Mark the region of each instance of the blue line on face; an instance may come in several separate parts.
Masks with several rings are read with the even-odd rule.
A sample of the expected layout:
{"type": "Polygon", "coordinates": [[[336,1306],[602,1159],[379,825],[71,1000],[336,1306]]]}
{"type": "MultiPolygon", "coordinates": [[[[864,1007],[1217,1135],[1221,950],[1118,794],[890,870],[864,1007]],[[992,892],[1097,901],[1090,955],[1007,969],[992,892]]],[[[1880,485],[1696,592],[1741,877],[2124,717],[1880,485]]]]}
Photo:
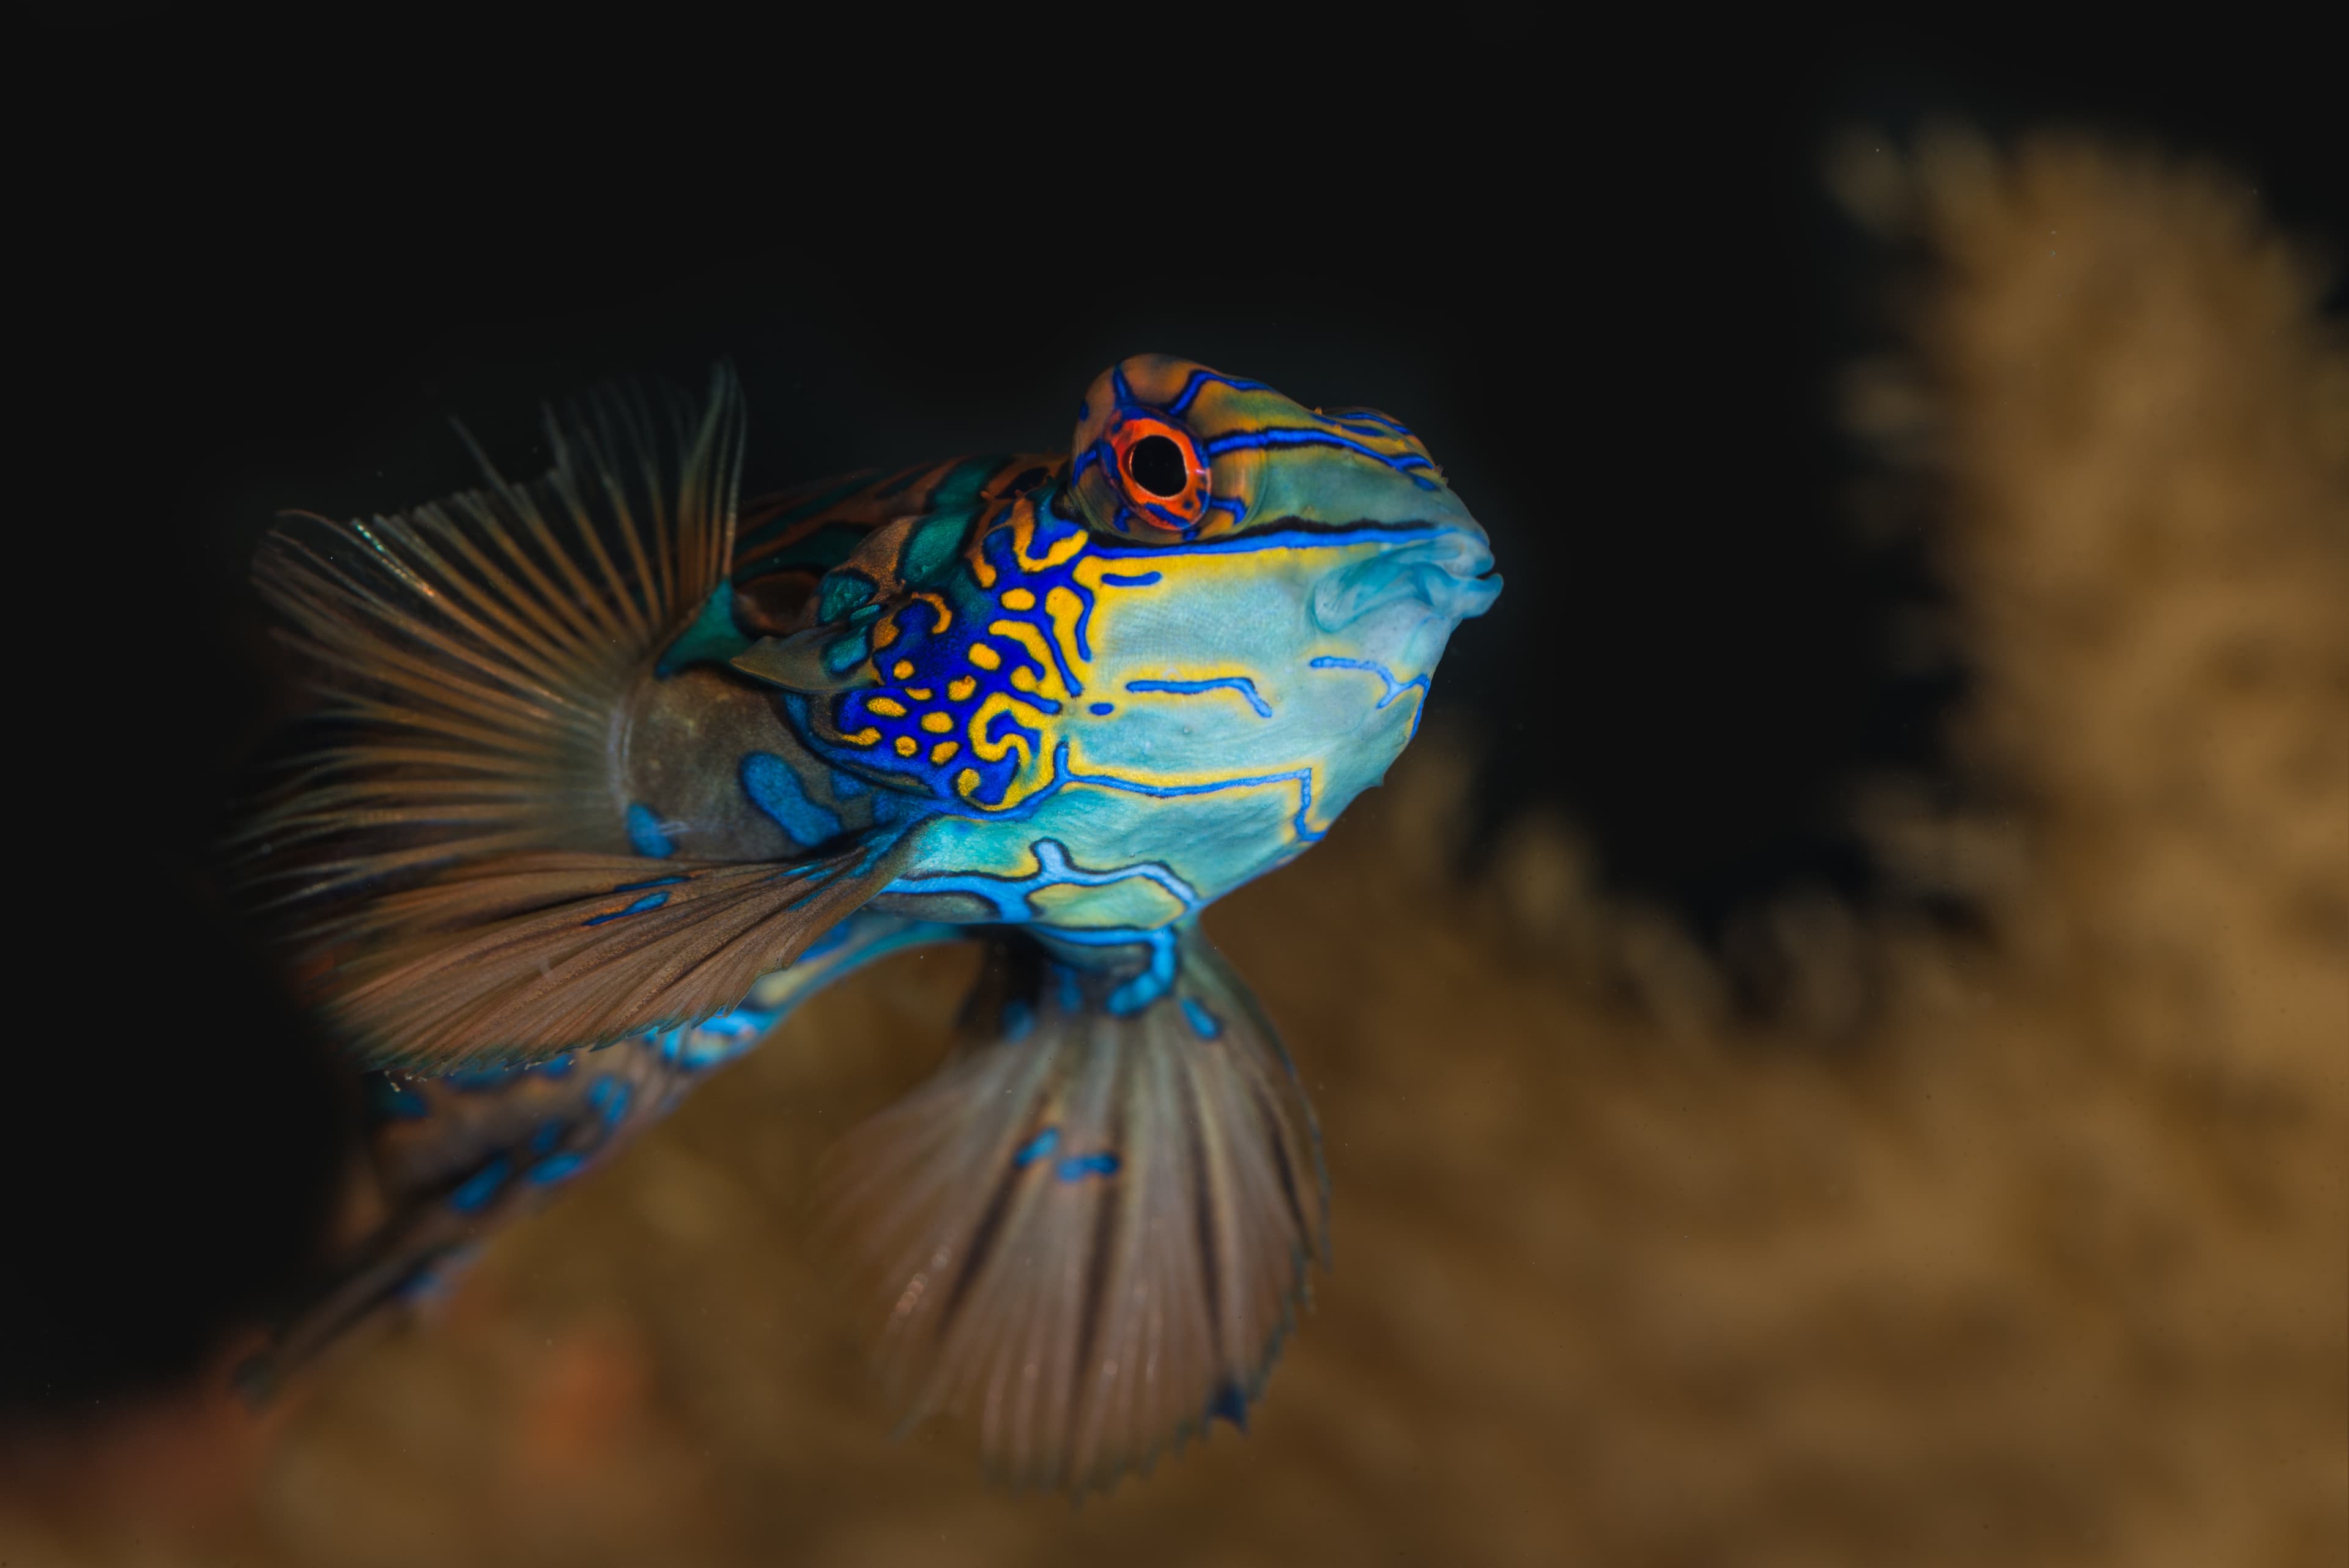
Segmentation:
{"type": "MultiPolygon", "coordinates": [[[[1185,413],[1206,384],[1219,384],[1239,390],[1272,390],[1266,383],[1227,377],[1200,367],[1194,369],[1186,379],[1184,388],[1173,403],[1167,405],[1165,411],[1178,416],[1185,413]]],[[[1123,385],[1122,376],[1119,384],[1123,385]]]]}
{"type": "Polygon", "coordinates": [[[1193,998],[1185,997],[1180,1001],[1180,1006],[1195,1032],[1203,1039],[1215,1039],[1221,1033],[1221,1025],[1205,1007],[1193,998]]]}
{"type": "Polygon", "coordinates": [[[1369,526],[1323,530],[1290,527],[1261,530],[1178,546],[1126,545],[1103,539],[1094,541],[1091,552],[1106,560],[1132,560],[1217,554],[1235,554],[1278,548],[1312,549],[1370,544],[1390,545],[1435,538],[1454,530],[1444,524],[1408,524],[1392,527],[1369,526]]]}
{"type": "Polygon", "coordinates": [[[1430,461],[1413,454],[1390,455],[1351,439],[1316,430],[1277,427],[1219,437],[1204,444],[1203,452],[1209,460],[1233,451],[1307,446],[1330,446],[1365,456],[1408,476],[1423,489],[1434,490],[1437,484],[1414,471],[1434,467],[1430,461]]]}
{"type": "Polygon", "coordinates": [[[1126,683],[1125,690],[1132,692],[1161,692],[1189,695],[1226,689],[1237,691],[1259,717],[1268,719],[1273,716],[1273,709],[1259,694],[1252,680],[1246,677],[1226,677],[1197,680],[1133,680],[1126,683]]]}
{"type": "Polygon", "coordinates": [[[1345,427],[1369,425],[1374,433],[1389,433],[1407,439],[1417,440],[1413,431],[1393,418],[1371,410],[1353,409],[1323,416],[1345,427]]]}
{"type": "Polygon", "coordinates": [[[1217,793],[1226,790],[1294,782],[1299,786],[1299,805],[1292,824],[1299,838],[1308,843],[1318,842],[1327,832],[1312,828],[1308,821],[1312,797],[1311,770],[1307,768],[1197,784],[1162,785],[1076,772],[1067,764],[1067,744],[1064,740],[1055,756],[1061,778],[1070,783],[1081,784],[1157,798],[1173,798],[1217,793]]]}
{"type": "Polygon", "coordinates": [[[1014,1158],[1014,1169],[1022,1169],[1040,1159],[1049,1157],[1058,1146],[1060,1136],[1058,1127],[1046,1127],[1016,1153],[1014,1158]]]}
{"type": "Polygon", "coordinates": [[[1019,878],[978,872],[900,877],[889,890],[899,893],[968,892],[988,900],[997,919],[1022,922],[1034,918],[1028,896],[1051,886],[1099,887],[1136,878],[1154,883],[1174,898],[1186,913],[1199,908],[1198,891],[1166,867],[1154,861],[1096,871],[1075,865],[1060,841],[1041,838],[1029,846],[1038,861],[1036,872],[1019,878]]]}
{"type": "Polygon", "coordinates": [[[1341,669],[1365,671],[1377,675],[1384,683],[1385,692],[1373,708],[1384,709],[1406,690],[1418,689],[1424,697],[1429,689],[1429,674],[1423,673],[1407,681],[1398,681],[1391,670],[1375,661],[1322,655],[1309,661],[1311,669],[1341,669]]]}

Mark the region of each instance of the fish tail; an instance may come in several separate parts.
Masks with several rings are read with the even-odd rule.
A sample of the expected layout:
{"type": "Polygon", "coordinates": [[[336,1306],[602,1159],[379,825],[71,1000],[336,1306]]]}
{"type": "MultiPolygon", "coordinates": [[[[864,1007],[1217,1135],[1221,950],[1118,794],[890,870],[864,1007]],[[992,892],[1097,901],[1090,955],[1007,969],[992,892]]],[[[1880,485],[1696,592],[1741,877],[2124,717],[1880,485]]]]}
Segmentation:
{"type": "Polygon", "coordinates": [[[761,1044],[805,998],[836,979],[896,951],[959,939],[956,929],[862,910],[841,923],[833,938],[792,966],[765,976],[741,1007],[692,1025],[648,1033],[601,1050],[571,1052],[527,1067],[470,1069],[431,1075],[389,1071],[367,1074],[369,1155],[385,1210],[381,1220],[275,1314],[267,1343],[236,1367],[232,1381],[251,1405],[261,1406],[324,1353],[373,1324],[398,1317],[440,1297],[483,1242],[610,1159],[666,1116],[714,1071],[761,1044]]]}
{"type": "Polygon", "coordinates": [[[539,482],[517,485],[487,467],[488,485],[393,518],[287,525],[264,543],[254,573],[324,697],[309,747],[239,835],[244,878],[299,948],[328,1015],[368,1064],[437,1072],[489,1061],[530,1061],[721,1013],[890,881],[920,828],[874,828],[792,862],[690,860],[643,826],[622,796],[631,698],[667,647],[727,594],[745,421],[736,379],[721,365],[699,407],[672,395],[661,418],[643,398],[608,392],[546,422],[554,464],[539,482]]]}
{"type": "Polygon", "coordinates": [[[930,1080],[846,1137],[826,1167],[827,1224],[873,1287],[882,1374],[908,1426],[940,1409],[974,1420],[989,1470],[1007,1482],[1083,1492],[1104,1488],[1224,1417],[1243,1428],[1300,1303],[1309,1302],[1309,1266],[1328,1258],[1326,1185],[1312,1109],[1276,1034],[1237,978],[1195,929],[1184,929],[1140,975],[1072,968],[1027,937],[999,935],[948,1060],[930,1080]]]}
{"type": "Polygon", "coordinates": [[[631,847],[614,779],[616,716],[644,664],[698,612],[724,577],[731,553],[744,422],[735,376],[720,365],[700,405],[671,393],[659,412],[642,396],[607,390],[544,421],[554,463],[537,482],[510,483],[481,457],[486,484],[398,515],[344,523],[295,514],[263,542],[253,574],[322,701],[305,749],[239,836],[249,877],[278,903],[311,908],[365,885],[399,882],[520,850],[626,854],[631,847]]]}

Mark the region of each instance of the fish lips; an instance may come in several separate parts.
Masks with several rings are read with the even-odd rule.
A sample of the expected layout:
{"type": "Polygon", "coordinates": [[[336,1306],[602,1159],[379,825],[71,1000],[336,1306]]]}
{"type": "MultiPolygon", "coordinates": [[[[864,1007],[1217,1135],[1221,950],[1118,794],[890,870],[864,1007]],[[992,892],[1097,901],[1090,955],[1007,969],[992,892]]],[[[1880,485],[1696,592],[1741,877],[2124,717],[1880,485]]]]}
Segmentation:
{"type": "Polygon", "coordinates": [[[1419,534],[1329,574],[1315,586],[1310,605],[1316,626],[1332,634],[1391,606],[1415,601],[1433,618],[1452,624],[1484,614],[1500,595],[1503,581],[1494,570],[1494,556],[1481,529],[1471,526],[1445,526],[1432,534],[1419,534]]]}

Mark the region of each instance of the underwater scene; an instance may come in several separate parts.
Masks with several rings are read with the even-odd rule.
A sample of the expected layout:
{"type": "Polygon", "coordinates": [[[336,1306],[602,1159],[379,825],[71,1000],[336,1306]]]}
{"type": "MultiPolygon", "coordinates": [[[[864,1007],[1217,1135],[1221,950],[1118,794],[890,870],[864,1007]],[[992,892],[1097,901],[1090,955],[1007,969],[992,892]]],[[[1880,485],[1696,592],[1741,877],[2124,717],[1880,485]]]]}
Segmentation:
{"type": "MultiPolygon", "coordinates": [[[[2109,92],[1891,51],[1813,70],[1785,104],[1747,87],[1650,162],[1464,175],[1451,228],[1362,211],[1357,184],[1205,208],[1234,259],[1208,268],[1164,211],[1105,224],[988,187],[971,211],[843,208],[821,246],[767,210],[708,240],[562,262],[574,223],[520,220],[326,264],[378,210],[430,211],[430,190],[274,185],[244,205],[161,155],[155,202],[223,252],[141,295],[129,244],[75,286],[116,299],[155,369],[67,483],[133,501],[56,543],[130,562],[62,606],[44,647],[108,646],[26,701],[94,765],[37,847],[73,859],[35,976],[77,1009],[29,1044],[0,1424],[0,1564],[373,1568],[416,1564],[2327,1564],[2349,1544],[2349,357],[2337,196],[2279,125],[2218,95],[2109,92]]],[[[1439,146],[1402,183],[1468,166],[1439,146]]]]}

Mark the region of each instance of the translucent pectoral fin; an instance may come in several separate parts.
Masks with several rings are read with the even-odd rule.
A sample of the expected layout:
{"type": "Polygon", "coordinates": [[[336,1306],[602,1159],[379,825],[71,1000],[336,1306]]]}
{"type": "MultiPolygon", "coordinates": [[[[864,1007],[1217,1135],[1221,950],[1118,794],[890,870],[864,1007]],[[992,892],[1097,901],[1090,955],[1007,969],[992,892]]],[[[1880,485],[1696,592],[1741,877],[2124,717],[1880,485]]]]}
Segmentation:
{"type": "Polygon", "coordinates": [[[871,651],[869,627],[840,628],[824,625],[780,638],[765,637],[730,659],[733,668],[760,680],[788,691],[812,694],[824,694],[873,686],[878,681],[869,662],[871,651]]]}
{"type": "Polygon", "coordinates": [[[368,904],[345,929],[358,956],[336,969],[326,987],[326,1008],[372,1064],[441,1071],[472,1063],[526,1061],[641,1032],[694,1023],[736,1005],[760,977],[782,967],[889,883],[911,852],[919,829],[895,835],[868,834],[822,857],[797,864],[719,864],[562,853],[510,856],[472,866],[368,904]]]}
{"type": "Polygon", "coordinates": [[[960,1044],[935,1077],[843,1139],[828,1171],[829,1219],[875,1288],[883,1375],[909,1423],[943,1408],[974,1418],[989,1469],[1007,1481],[1084,1490],[1102,1487],[1222,1416],[1242,1425],[1308,1287],[1308,1264],[1326,1258],[1326,1196],[1311,1110],[1269,1027],[1210,948],[1195,934],[1184,937],[1174,982],[1145,1005],[1119,1012],[1116,977],[1065,970],[1023,941],[1007,941],[970,1003],[960,1044]]]}

